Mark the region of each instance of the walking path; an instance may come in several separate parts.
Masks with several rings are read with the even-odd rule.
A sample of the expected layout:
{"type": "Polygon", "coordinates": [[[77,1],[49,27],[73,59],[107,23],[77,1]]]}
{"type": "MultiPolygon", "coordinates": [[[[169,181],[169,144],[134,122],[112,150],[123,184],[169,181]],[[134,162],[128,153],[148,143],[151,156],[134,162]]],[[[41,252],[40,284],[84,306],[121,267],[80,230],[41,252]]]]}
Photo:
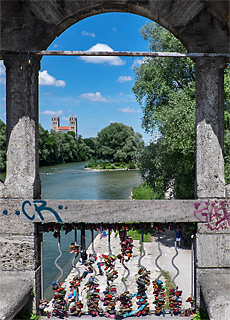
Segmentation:
{"type": "MultiPolygon", "coordinates": [[[[150,308],[153,314],[145,316],[145,320],[156,319],[154,312],[155,306],[153,303],[154,299],[152,280],[154,280],[160,275],[160,271],[155,264],[155,260],[159,254],[159,245],[162,252],[161,256],[158,260],[158,265],[164,270],[169,272],[172,278],[176,275],[177,271],[172,265],[171,260],[176,253],[175,248],[175,231],[165,231],[158,244],[158,237],[152,237],[152,242],[148,243],[144,241],[145,256],[141,259],[141,263],[150,273],[151,282],[146,291],[150,308]]],[[[186,303],[186,299],[191,295],[191,250],[184,248],[179,248],[177,257],[174,260],[175,265],[179,268],[180,272],[175,282],[179,289],[182,290],[182,304],[184,308],[189,308],[190,304],[186,303]]],[[[125,264],[130,270],[130,274],[126,282],[128,290],[131,294],[137,292],[136,277],[137,279],[138,263],[140,256],[140,245],[138,240],[134,240],[133,255],[131,259],[125,264]]],[[[125,287],[121,279],[126,276],[127,272],[119,261],[116,260],[115,268],[118,272],[118,277],[113,283],[117,289],[117,295],[119,295],[125,291],[125,287]]],[[[105,254],[109,252],[108,243],[108,237],[102,237],[101,239],[99,234],[94,241],[94,249],[96,253],[105,254]]],[[[88,281],[89,275],[81,283],[80,293],[84,299],[84,305],[82,319],[88,320],[93,318],[87,314],[86,293],[84,289],[84,285],[88,281]]],[[[114,255],[118,255],[120,252],[120,241],[119,236],[115,237],[115,233],[111,233],[111,250],[114,255]]],[[[100,294],[103,298],[103,292],[107,285],[105,275],[98,275],[99,285],[100,290],[100,294]]],[[[74,267],[65,281],[67,293],[69,295],[69,283],[77,273],[77,271],[74,267]]],[[[174,318],[179,319],[192,319],[192,317],[171,316],[166,314],[164,319],[170,319],[174,318]]],[[[79,261],[76,266],[82,275],[85,268],[79,261]]],[[[91,245],[87,251],[88,254],[93,253],[91,245]]],[[[70,319],[79,319],[78,317],[69,315],[70,319]]],[[[95,267],[97,274],[98,274],[98,269],[95,262],[95,267]]],[[[135,309],[135,301],[133,304],[133,309],[135,309]]],[[[52,310],[50,302],[49,310],[52,310]]],[[[50,319],[57,319],[55,316],[50,319]]],[[[160,280],[164,281],[163,276],[160,280]]],[[[42,319],[47,319],[46,317],[42,317],[42,319]]],[[[117,306],[121,303],[117,302],[117,306]]],[[[128,317],[132,319],[136,317],[128,317]]],[[[163,315],[159,316],[163,318],[163,315]]]]}

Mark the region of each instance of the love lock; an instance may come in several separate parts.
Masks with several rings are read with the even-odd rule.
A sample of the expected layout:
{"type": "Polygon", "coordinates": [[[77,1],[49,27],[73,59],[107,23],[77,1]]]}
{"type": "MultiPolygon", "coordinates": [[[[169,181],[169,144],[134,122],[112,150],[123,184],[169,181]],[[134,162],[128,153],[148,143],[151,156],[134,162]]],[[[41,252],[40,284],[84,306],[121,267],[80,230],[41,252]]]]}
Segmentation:
{"type": "Polygon", "coordinates": [[[71,253],[73,253],[77,255],[81,252],[81,248],[80,247],[82,246],[76,243],[70,243],[72,244],[68,247],[71,249],[67,250],[71,253]]]}
{"type": "Polygon", "coordinates": [[[71,313],[79,317],[83,314],[82,313],[83,304],[80,298],[79,297],[79,289],[81,284],[82,278],[79,276],[74,276],[73,280],[69,282],[70,284],[70,288],[72,292],[68,297],[67,299],[68,301],[66,308],[66,310],[68,310],[70,306],[70,314],[71,313]],[[73,303],[72,307],[71,308],[70,305],[72,301],[73,303]]]}
{"type": "Polygon", "coordinates": [[[153,281],[153,286],[154,290],[153,293],[155,297],[155,301],[152,303],[156,304],[155,309],[155,313],[156,315],[160,315],[165,313],[164,308],[166,295],[164,294],[165,288],[165,287],[162,281],[160,280],[155,280],[157,281],[153,281]]]}
{"type": "Polygon", "coordinates": [[[54,293],[52,304],[53,311],[52,312],[53,315],[58,316],[64,318],[64,317],[68,317],[68,313],[66,310],[66,304],[65,297],[66,291],[63,283],[59,284],[59,283],[55,281],[56,282],[52,282],[54,293]]]}
{"type": "Polygon", "coordinates": [[[170,304],[171,314],[177,315],[181,313],[182,300],[181,299],[182,291],[177,288],[174,288],[170,290],[169,299],[170,304]]]}
{"type": "Polygon", "coordinates": [[[85,286],[86,289],[87,287],[87,296],[88,298],[87,303],[89,316],[90,315],[94,317],[99,315],[103,315],[103,310],[99,308],[99,305],[100,297],[98,293],[99,293],[99,289],[95,289],[99,286],[97,284],[98,280],[94,277],[90,277],[88,281],[85,286]]]}
{"type": "Polygon", "coordinates": [[[136,303],[138,307],[138,308],[135,312],[135,313],[138,317],[142,315],[143,316],[149,314],[149,305],[147,295],[146,293],[147,287],[150,283],[149,274],[151,273],[143,266],[141,266],[138,272],[139,277],[136,280],[137,286],[138,284],[137,292],[136,296],[138,300],[136,303]]]}
{"type": "Polygon", "coordinates": [[[120,314],[125,315],[123,314],[130,313],[132,311],[132,307],[131,294],[127,291],[123,293],[118,299],[120,302],[120,308],[119,310],[120,314]]]}

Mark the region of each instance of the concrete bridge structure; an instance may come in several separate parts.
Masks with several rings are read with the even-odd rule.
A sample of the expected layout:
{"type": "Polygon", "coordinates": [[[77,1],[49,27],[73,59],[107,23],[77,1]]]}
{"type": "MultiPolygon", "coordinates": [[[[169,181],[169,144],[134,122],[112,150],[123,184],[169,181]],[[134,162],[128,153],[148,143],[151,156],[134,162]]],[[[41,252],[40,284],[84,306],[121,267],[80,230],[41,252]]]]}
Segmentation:
{"type": "Polygon", "coordinates": [[[20,0],[8,1],[0,0],[1,26],[1,57],[6,67],[7,171],[5,184],[0,182],[0,299],[0,319],[11,319],[30,298],[30,289],[34,292],[33,309],[37,310],[41,292],[41,235],[38,231],[38,223],[53,221],[64,222],[127,222],[131,221],[144,222],[197,222],[196,245],[196,300],[198,308],[204,302],[211,320],[227,320],[230,316],[230,234],[229,192],[224,180],[224,67],[229,60],[220,55],[230,51],[230,0],[224,0],[48,0],[20,0]],[[29,51],[38,50],[46,50],[53,40],[72,25],[87,17],[108,12],[128,12],[146,17],[160,24],[174,34],[185,46],[190,53],[219,53],[219,57],[212,58],[204,56],[195,59],[196,75],[196,200],[134,201],[64,201],[40,200],[41,186],[39,175],[38,130],[38,75],[41,57],[30,56],[29,51]],[[14,294],[9,288],[15,288],[15,281],[24,289],[16,290],[14,294]],[[21,55],[19,51],[28,51],[27,55],[21,55]]]}

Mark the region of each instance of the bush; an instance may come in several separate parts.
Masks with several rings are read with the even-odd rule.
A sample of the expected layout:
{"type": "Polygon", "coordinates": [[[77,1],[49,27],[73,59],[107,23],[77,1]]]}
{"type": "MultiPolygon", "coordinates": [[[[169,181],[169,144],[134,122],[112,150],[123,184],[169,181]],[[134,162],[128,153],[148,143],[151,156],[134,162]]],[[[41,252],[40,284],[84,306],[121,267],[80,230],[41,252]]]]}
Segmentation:
{"type": "Polygon", "coordinates": [[[123,168],[126,168],[127,166],[128,165],[124,162],[122,162],[121,165],[123,168]]]}
{"type": "Polygon", "coordinates": [[[164,199],[164,197],[159,197],[158,193],[154,192],[152,188],[145,183],[142,183],[142,184],[138,186],[133,188],[132,191],[132,199],[140,200],[141,199],[145,200],[158,199],[164,199]]]}
{"type": "Polygon", "coordinates": [[[136,169],[136,167],[135,163],[130,160],[127,166],[128,169],[136,169]]]}

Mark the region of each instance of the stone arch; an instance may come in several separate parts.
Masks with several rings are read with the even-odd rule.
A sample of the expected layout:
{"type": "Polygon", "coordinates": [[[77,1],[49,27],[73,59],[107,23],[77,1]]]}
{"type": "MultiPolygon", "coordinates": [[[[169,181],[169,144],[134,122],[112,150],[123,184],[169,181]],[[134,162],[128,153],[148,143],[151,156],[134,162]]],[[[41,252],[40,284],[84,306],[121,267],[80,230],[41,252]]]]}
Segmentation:
{"type": "MultiPolygon", "coordinates": [[[[224,0],[118,0],[23,0],[1,0],[0,20],[1,18],[1,50],[45,50],[54,39],[73,24],[87,17],[106,12],[127,12],[144,16],[157,22],[175,35],[185,46],[189,52],[202,52],[229,53],[230,15],[230,0],[224,0]]],[[[5,245],[5,241],[9,243],[9,249],[5,259],[10,259],[12,245],[24,242],[25,236],[30,245],[33,262],[27,269],[17,269],[17,276],[23,276],[29,280],[28,293],[33,284],[35,295],[35,308],[37,308],[40,295],[40,283],[39,233],[33,228],[29,228],[22,220],[18,226],[17,221],[21,199],[40,199],[40,187],[38,157],[38,81],[39,59],[32,57],[29,65],[27,56],[5,54],[1,53],[0,59],[4,59],[6,67],[7,97],[7,112],[8,160],[9,164],[6,181],[4,185],[0,182],[0,202],[3,208],[7,208],[10,213],[8,218],[4,209],[1,225],[3,236],[0,240],[0,245],[5,245]],[[17,234],[15,234],[15,222],[17,226],[17,234]]],[[[225,198],[224,179],[223,142],[224,127],[223,123],[224,91],[223,74],[226,61],[222,58],[210,58],[204,57],[196,60],[197,147],[196,171],[197,199],[225,198]]],[[[222,234],[211,233],[207,238],[207,230],[204,225],[199,230],[202,234],[197,245],[200,256],[196,267],[197,283],[202,290],[211,317],[216,319],[218,311],[212,298],[215,294],[222,298],[224,310],[219,315],[222,320],[229,310],[229,306],[225,299],[222,286],[215,285],[210,289],[208,283],[220,283],[221,279],[229,279],[229,261],[223,259],[228,249],[229,237],[229,230],[222,230],[222,234]],[[212,253],[217,257],[215,263],[212,260],[213,255],[209,255],[211,242],[212,253]],[[226,277],[222,278],[225,271],[226,277]],[[222,243],[217,242],[221,238],[222,243]]],[[[180,222],[187,218],[188,211],[188,204],[179,201],[175,202],[176,210],[174,217],[180,212],[182,216],[180,222]]],[[[11,283],[15,285],[15,271],[5,269],[0,266],[0,278],[12,274],[11,283]]],[[[95,204],[91,202],[96,215],[108,211],[108,204],[104,202],[95,209],[95,204]]],[[[74,212],[78,212],[83,205],[83,214],[89,210],[89,201],[85,205],[77,203],[74,212]]],[[[127,215],[126,206],[118,203],[109,207],[117,214],[120,204],[127,215]]],[[[147,220],[155,212],[150,202],[147,220]]],[[[126,205],[130,209],[133,203],[129,201],[126,205]]],[[[173,208],[170,202],[168,213],[173,208]]],[[[197,302],[199,298],[199,293],[197,289],[197,302]]],[[[23,258],[23,253],[19,258],[23,258]]]]}
{"type": "Polygon", "coordinates": [[[128,13],[141,16],[151,20],[159,24],[168,30],[176,36],[180,41],[186,45],[186,42],[184,38],[180,36],[180,35],[174,26],[168,22],[162,17],[158,17],[160,16],[154,12],[148,9],[150,8],[141,7],[136,4],[133,5],[121,4],[120,1],[115,1],[112,3],[109,2],[102,5],[98,3],[98,4],[92,7],[91,6],[82,8],[79,10],[74,12],[67,16],[65,16],[63,20],[52,28],[48,33],[41,44],[41,48],[47,48],[52,42],[57,37],[67,30],[68,28],[82,20],[86,19],[93,16],[108,13],[128,13]]]}
{"type": "Polygon", "coordinates": [[[213,1],[185,0],[182,2],[179,0],[92,0],[72,1],[62,0],[50,1],[10,1],[2,0],[1,5],[2,16],[1,19],[1,39],[2,49],[33,50],[45,50],[53,40],[73,24],[88,17],[99,14],[109,12],[125,12],[140,15],[150,19],[158,23],[167,29],[177,37],[185,46],[189,52],[229,52],[229,46],[230,21],[229,16],[229,1],[213,1]]]}

